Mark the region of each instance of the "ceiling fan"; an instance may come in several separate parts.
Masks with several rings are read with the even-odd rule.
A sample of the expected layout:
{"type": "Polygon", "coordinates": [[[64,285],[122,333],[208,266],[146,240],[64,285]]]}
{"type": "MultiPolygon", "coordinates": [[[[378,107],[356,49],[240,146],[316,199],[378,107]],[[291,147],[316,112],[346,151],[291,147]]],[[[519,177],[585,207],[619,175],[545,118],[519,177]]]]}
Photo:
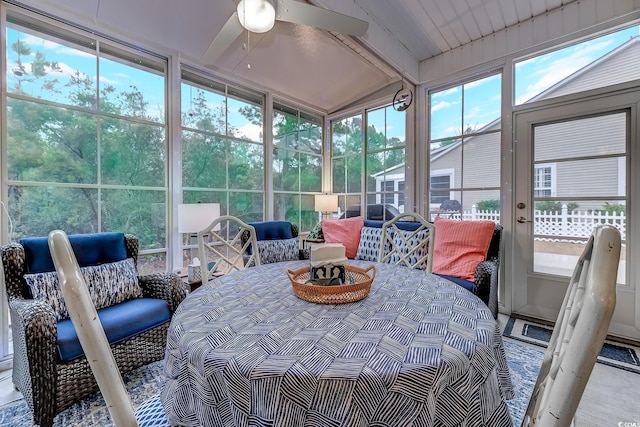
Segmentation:
{"type": "Polygon", "coordinates": [[[203,56],[203,63],[212,64],[244,30],[257,33],[263,33],[269,31],[274,25],[276,21],[282,21],[310,26],[354,36],[361,36],[365,34],[368,28],[368,22],[336,12],[293,0],[240,0],[235,11],[227,21],[215,38],[203,56]]]}

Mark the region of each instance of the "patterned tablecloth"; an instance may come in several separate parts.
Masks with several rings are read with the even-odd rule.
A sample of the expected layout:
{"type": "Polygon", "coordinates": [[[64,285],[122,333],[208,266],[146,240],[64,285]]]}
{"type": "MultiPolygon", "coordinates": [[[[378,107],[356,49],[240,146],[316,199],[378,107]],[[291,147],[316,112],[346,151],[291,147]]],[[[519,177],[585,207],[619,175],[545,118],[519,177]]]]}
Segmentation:
{"type": "MultiPolygon", "coordinates": [[[[296,298],[285,271],[305,266],[305,260],[250,268],[216,279],[189,295],[175,313],[168,334],[165,364],[168,377],[160,396],[171,425],[206,426],[463,426],[512,426],[506,400],[514,396],[499,329],[488,308],[476,297],[458,285],[422,271],[376,263],[377,274],[368,297],[358,302],[338,305],[313,304],[296,298]]],[[[367,266],[372,263],[351,261],[352,265],[367,266]]]]}

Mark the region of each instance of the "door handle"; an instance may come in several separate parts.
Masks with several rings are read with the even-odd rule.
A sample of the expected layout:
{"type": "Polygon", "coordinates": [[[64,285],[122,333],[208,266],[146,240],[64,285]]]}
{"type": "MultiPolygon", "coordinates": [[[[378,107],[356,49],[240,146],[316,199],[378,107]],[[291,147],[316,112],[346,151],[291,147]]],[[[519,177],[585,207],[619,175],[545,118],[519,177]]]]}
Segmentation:
{"type": "Polygon", "coordinates": [[[522,223],[531,223],[534,221],[528,220],[522,216],[518,217],[517,218],[517,222],[522,223]]]}

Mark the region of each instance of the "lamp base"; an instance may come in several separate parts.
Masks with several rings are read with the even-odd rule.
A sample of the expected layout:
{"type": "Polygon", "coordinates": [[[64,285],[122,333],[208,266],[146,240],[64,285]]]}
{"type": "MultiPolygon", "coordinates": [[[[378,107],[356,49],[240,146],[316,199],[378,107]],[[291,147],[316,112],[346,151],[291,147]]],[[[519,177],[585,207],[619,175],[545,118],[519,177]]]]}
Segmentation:
{"type": "Polygon", "coordinates": [[[329,220],[333,219],[332,214],[332,212],[322,212],[321,220],[329,220]]]}

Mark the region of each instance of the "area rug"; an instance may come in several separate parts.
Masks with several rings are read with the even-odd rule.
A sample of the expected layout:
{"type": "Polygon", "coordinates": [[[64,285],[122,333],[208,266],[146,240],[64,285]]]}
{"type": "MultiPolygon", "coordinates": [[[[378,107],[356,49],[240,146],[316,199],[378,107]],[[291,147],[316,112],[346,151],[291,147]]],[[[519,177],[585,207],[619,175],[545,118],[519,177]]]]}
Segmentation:
{"type": "MultiPolygon", "coordinates": [[[[606,340],[598,358],[598,363],[604,364],[628,371],[640,374],[640,347],[624,344],[617,342],[606,340]]],[[[528,320],[518,319],[511,317],[508,321],[503,333],[504,336],[543,347],[547,346],[553,329],[552,327],[533,322],[528,320]]]]}
{"type": "MultiPolygon", "coordinates": [[[[506,338],[504,344],[508,363],[515,392],[515,397],[507,402],[513,421],[514,426],[519,426],[527,406],[544,352],[541,348],[506,338]]],[[[54,427],[85,426],[114,426],[100,392],[96,392],[88,398],[72,406],[57,416],[54,421],[54,427]]],[[[123,377],[135,408],[151,398],[157,397],[162,385],[163,371],[163,362],[156,362],[133,371],[123,377]]],[[[32,425],[32,417],[25,400],[19,400],[0,407],[0,425],[4,427],[23,427],[32,425]]]]}
{"type": "MultiPolygon", "coordinates": [[[[54,427],[87,426],[114,426],[101,393],[97,391],[86,399],[73,405],[54,418],[54,427]]],[[[162,384],[164,362],[158,361],[137,369],[122,376],[132,401],[134,409],[158,395],[162,384]]],[[[0,426],[7,427],[23,427],[33,425],[33,419],[30,411],[25,401],[23,399],[0,406],[0,426]]]]}

